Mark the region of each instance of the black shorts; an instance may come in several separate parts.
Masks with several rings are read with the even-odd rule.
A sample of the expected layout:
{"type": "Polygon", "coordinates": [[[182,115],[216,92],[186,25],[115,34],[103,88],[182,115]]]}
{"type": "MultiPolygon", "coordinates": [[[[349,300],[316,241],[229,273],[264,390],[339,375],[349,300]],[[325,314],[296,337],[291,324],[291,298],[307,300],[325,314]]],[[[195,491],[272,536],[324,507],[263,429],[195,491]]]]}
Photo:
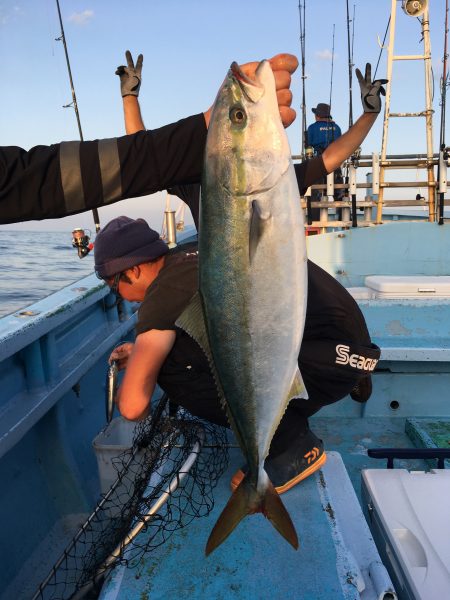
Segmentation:
{"type": "Polygon", "coordinates": [[[323,339],[319,340],[306,340],[302,345],[299,360],[299,366],[309,398],[308,400],[296,401],[298,407],[303,406],[305,410],[305,416],[310,416],[322,407],[335,402],[349,394],[361,379],[370,376],[375,368],[380,356],[380,349],[374,344],[361,345],[353,342],[323,339]]]}

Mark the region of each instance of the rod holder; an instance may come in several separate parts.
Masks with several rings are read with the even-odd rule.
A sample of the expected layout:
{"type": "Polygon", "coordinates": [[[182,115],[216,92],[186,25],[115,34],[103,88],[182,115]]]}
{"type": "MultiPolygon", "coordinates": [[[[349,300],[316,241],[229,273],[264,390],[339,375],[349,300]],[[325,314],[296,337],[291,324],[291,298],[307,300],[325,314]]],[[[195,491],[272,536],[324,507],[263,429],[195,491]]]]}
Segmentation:
{"type": "Polygon", "coordinates": [[[444,151],[441,151],[439,155],[439,183],[438,192],[445,194],[447,191],[447,161],[444,151]]]}
{"type": "Polygon", "coordinates": [[[379,157],[378,153],[373,153],[372,156],[372,194],[376,197],[379,193],[380,186],[379,173],[379,157]]]}
{"type": "Polygon", "coordinates": [[[171,210],[166,210],[164,214],[165,215],[166,237],[166,241],[170,249],[177,246],[176,221],[175,220],[175,211],[171,210]]]}
{"type": "Polygon", "coordinates": [[[332,172],[327,175],[327,179],[326,184],[327,182],[327,188],[326,192],[327,196],[334,196],[334,172],[332,172]]]}

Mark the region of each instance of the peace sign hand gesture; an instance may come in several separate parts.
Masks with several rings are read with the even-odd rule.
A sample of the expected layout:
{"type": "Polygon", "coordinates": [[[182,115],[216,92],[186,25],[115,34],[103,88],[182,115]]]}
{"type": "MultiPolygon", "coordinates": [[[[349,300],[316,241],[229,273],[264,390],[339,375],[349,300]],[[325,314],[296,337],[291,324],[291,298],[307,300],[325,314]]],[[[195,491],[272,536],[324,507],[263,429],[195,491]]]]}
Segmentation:
{"type": "Polygon", "coordinates": [[[363,106],[364,113],[379,113],[381,110],[381,95],[385,96],[385,90],[382,86],[389,81],[385,79],[379,79],[372,82],[371,77],[371,67],[370,63],[366,63],[365,75],[363,78],[361,71],[357,68],[355,71],[361,90],[361,99],[363,106]]]}
{"type": "Polygon", "coordinates": [[[125,54],[127,62],[127,67],[120,65],[114,73],[120,77],[121,89],[122,98],[128,95],[138,96],[141,83],[141,75],[143,60],[143,55],[139,54],[135,65],[131,54],[128,49],[125,54]]]}

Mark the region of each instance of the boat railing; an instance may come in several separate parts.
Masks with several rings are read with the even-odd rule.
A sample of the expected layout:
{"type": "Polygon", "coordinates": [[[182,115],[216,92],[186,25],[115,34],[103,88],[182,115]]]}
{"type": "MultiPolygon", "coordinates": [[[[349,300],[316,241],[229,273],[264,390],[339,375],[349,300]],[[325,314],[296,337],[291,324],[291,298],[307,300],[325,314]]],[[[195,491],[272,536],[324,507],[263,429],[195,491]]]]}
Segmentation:
{"type": "MultiPolygon", "coordinates": [[[[335,183],[333,172],[327,176],[326,182],[315,184],[309,187],[301,198],[301,205],[305,212],[305,226],[307,234],[316,233],[323,233],[330,230],[361,226],[365,227],[380,224],[385,220],[409,217],[409,220],[426,219],[432,222],[438,221],[438,208],[436,199],[438,194],[445,194],[447,190],[447,182],[448,152],[433,155],[431,159],[424,154],[386,155],[386,160],[380,160],[379,154],[353,156],[342,165],[342,171],[346,173],[345,183],[335,183]],[[385,181],[380,181],[380,168],[384,170],[426,170],[428,174],[427,179],[408,179],[385,181]],[[380,190],[420,190],[422,187],[428,191],[428,199],[419,193],[412,197],[385,198],[384,193],[380,195],[380,190]],[[365,181],[356,181],[359,168],[369,169],[365,181]],[[406,208],[419,210],[420,214],[408,215],[406,208]],[[366,190],[364,198],[356,198],[359,190],[366,190]],[[343,196],[336,201],[333,196],[343,190],[343,196]],[[313,209],[319,209],[319,218],[313,218],[313,209]],[[429,179],[430,167],[433,177],[429,179]],[[437,177],[433,175],[436,167],[437,177]]],[[[443,207],[450,207],[450,200],[441,200],[443,207]]],[[[302,157],[294,155],[293,161],[302,157]]]]}
{"type": "Polygon", "coordinates": [[[64,394],[72,389],[76,395],[79,381],[99,359],[116,343],[125,337],[133,327],[136,318],[131,305],[125,302],[117,303],[106,284],[98,280],[94,275],[90,275],[34,304],[4,317],[0,321],[0,383],[2,390],[0,405],[0,457],[20,440],[64,394]]]}

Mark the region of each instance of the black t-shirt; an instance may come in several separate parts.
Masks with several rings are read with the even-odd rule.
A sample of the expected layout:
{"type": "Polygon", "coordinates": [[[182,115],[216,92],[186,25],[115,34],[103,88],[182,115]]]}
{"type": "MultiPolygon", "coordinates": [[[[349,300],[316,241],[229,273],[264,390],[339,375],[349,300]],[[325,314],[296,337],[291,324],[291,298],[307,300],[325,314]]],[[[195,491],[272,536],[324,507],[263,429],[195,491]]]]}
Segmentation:
{"type": "Polygon", "coordinates": [[[162,330],[175,329],[175,322],[189,303],[198,288],[198,252],[196,244],[189,244],[169,251],[165,256],[164,265],[156,278],[148,288],[138,313],[138,321],[135,333],[139,334],[154,329],[162,330]]]}
{"type": "Polygon", "coordinates": [[[192,414],[219,425],[227,426],[228,422],[219,402],[216,385],[212,376],[206,356],[201,348],[186,332],[175,326],[175,322],[189,303],[198,288],[198,260],[197,243],[177,247],[165,255],[165,262],[157,277],[149,287],[139,310],[136,332],[141,334],[152,329],[167,330],[176,330],[176,339],[158,374],[158,384],[168,395],[172,402],[184,407],[192,414]]]}

